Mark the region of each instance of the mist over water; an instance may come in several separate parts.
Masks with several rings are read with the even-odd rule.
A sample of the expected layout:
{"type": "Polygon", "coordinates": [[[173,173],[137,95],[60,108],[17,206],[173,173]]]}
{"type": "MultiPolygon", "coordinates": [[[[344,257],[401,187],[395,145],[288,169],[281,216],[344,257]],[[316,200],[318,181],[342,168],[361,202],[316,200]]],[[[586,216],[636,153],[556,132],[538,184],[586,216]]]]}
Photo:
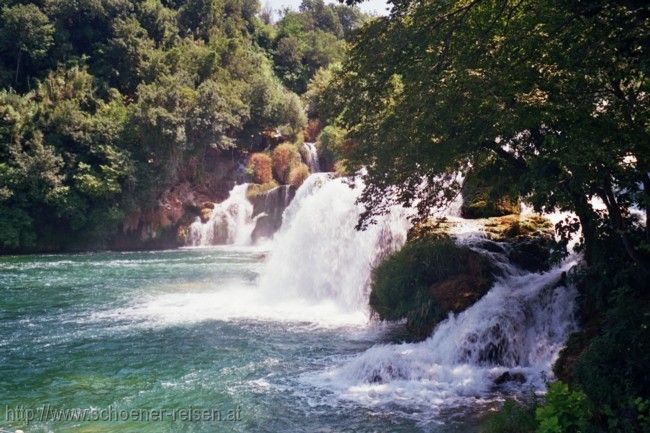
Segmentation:
{"type": "MultiPolygon", "coordinates": [[[[235,187],[228,200],[215,207],[210,223],[194,225],[193,245],[207,245],[219,234],[228,245],[160,252],[11,257],[0,259],[0,277],[5,305],[0,315],[0,360],[6,379],[0,386],[10,405],[45,402],[72,407],[115,405],[161,407],[172,405],[243,405],[243,422],[233,426],[233,431],[303,432],[328,430],[381,431],[477,431],[473,417],[478,407],[513,393],[542,392],[552,364],[569,333],[576,327],[573,312],[575,289],[558,284],[570,261],[542,275],[523,272],[497,256],[503,275],[487,295],[468,310],[441,323],[424,343],[391,344],[391,327],[373,321],[367,306],[371,271],[382,257],[400,248],[406,240],[408,211],[397,207],[364,232],[353,230],[362,209],[356,202],[363,185],[317,173],[307,178],[284,213],[282,227],[272,240],[257,246],[249,244],[254,223],[243,185],[235,187]],[[526,381],[495,387],[494,380],[505,372],[522,374],[526,381]]],[[[462,220],[449,210],[457,240],[480,251],[478,240],[484,240],[478,222],[462,220]]],[[[166,425],[162,431],[214,431],[214,424],[166,425]]],[[[84,431],[78,425],[45,424],[22,430],[84,431]]],[[[124,424],[121,431],[160,431],[160,425],[124,424]]],[[[110,425],[100,425],[96,431],[114,431],[110,425]]]]}

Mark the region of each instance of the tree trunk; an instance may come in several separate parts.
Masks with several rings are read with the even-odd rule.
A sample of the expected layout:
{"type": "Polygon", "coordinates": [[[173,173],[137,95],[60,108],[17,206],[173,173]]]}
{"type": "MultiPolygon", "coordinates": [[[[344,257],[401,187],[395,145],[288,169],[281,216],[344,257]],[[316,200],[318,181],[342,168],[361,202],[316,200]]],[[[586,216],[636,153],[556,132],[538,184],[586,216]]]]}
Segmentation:
{"type": "Polygon", "coordinates": [[[607,207],[610,219],[613,221],[615,229],[618,233],[624,248],[629,257],[640,267],[643,272],[647,274],[650,273],[650,265],[647,260],[638,253],[628,236],[625,227],[625,223],[622,212],[618,204],[610,182],[607,180],[603,193],[600,194],[607,207]]]}
{"type": "Polygon", "coordinates": [[[20,65],[22,54],[22,50],[19,50],[17,58],[16,70],[15,75],[15,83],[14,83],[17,87],[18,83],[19,73],[20,65]]]}
{"type": "Polygon", "coordinates": [[[584,256],[587,266],[592,266],[594,259],[594,251],[597,240],[597,233],[595,224],[593,211],[590,204],[584,195],[577,193],[579,194],[574,194],[575,212],[580,222],[585,245],[584,256]]]}

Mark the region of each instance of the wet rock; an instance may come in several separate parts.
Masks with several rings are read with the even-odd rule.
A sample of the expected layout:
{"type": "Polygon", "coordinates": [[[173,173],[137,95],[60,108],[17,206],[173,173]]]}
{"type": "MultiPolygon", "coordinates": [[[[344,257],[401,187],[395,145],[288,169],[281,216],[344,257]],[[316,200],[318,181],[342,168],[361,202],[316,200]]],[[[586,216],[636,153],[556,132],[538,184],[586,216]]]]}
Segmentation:
{"type": "Polygon", "coordinates": [[[503,385],[507,383],[517,383],[522,384],[528,381],[523,373],[516,372],[512,373],[508,371],[506,371],[495,379],[494,382],[495,385],[499,386],[503,385]]]}
{"type": "Polygon", "coordinates": [[[251,238],[254,242],[261,238],[269,238],[279,229],[282,223],[282,214],[289,204],[295,195],[296,188],[288,185],[283,185],[249,198],[253,205],[253,218],[258,218],[251,238]]]}

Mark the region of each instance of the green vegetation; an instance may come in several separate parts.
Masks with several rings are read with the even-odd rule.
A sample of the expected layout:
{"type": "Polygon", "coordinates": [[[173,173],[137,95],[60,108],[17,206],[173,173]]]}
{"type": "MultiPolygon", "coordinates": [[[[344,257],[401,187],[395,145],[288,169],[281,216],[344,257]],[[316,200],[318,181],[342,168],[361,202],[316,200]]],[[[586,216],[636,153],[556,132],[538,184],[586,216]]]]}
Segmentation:
{"type": "MultiPolygon", "coordinates": [[[[456,180],[458,171],[466,174],[470,216],[506,213],[494,208],[483,214],[483,205],[498,197],[523,198],[538,211],[566,211],[574,213],[556,226],[562,244],[553,247],[560,254],[573,234],[581,238],[576,248],[584,260],[568,277],[580,288],[580,315],[586,327],[560,358],[557,369],[568,381],[566,389],[552,388],[547,409],[540,411],[540,428],[545,431],[646,432],[650,384],[641,366],[648,365],[650,300],[647,282],[650,271],[650,232],[647,221],[650,211],[650,99],[648,42],[650,7],[647,2],[595,0],[590,2],[514,1],[395,1],[390,15],[370,22],[357,35],[346,58],[332,76],[319,77],[307,94],[326,123],[347,131],[342,157],[352,173],[364,165],[366,187],[361,200],[367,206],[358,226],[363,227],[392,200],[407,205],[417,202],[424,219],[431,208],[455,199],[461,186],[456,180]],[[595,199],[603,203],[604,210],[591,206],[595,199]],[[428,188],[418,188],[425,178],[428,188]]],[[[412,297],[408,292],[402,306],[394,316],[410,311],[412,297]]]]}
{"type": "Polygon", "coordinates": [[[522,404],[508,399],[504,404],[500,412],[491,415],[488,419],[482,431],[484,433],[535,433],[537,428],[537,423],[535,417],[535,409],[533,405],[522,404]]]}
{"type": "Polygon", "coordinates": [[[507,168],[492,159],[472,169],[468,172],[462,186],[463,205],[461,211],[464,218],[484,218],[495,217],[520,213],[520,208],[517,195],[507,191],[509,185],[514,184],[508,180],[507,168]]]}
{"type": "Polygon", "coordinates": [[[488,260],[467,247],[456,245],[452,239],[442,236],[423,236],[406,244],[401,250],[386,258],[373,272],[373,280],[370,298],[370,305],[380,319],[392,321],[407,319],[407,328],[412,336],[418,339],[427,338],[437,323],[446,317],[449,311],[462,311],[486,293],[493,283],[492,270],[488,260]]]}
{"type": "MultiPolygon", "coordinates": [[[[298,12],[286,11],[276,25],[269,21],[256,0],[141,0],[19,1],[1,1],[0,20],[0,248],[1,252],[106,247],[124,226],[139,226],[136,215],[155,215],[166,192],[185,182],[199,189],[218,174],[218,160],[242,161],[251,152],[266,150],[265,131],[279,129],[288,137],[298,137],[307,120],[304,104],[294,91],[302,92],[318,69],[342,60],[346,41],[365,18],[355,7],[325,5],[322,0],[306,0],[298,12]]],[[[272,180],[266,171],[257,182],[267,184],[272,180]]],[[[280,177],[286,182],[290,167],[280,177]]],[[[150,221],[167,219],[151,216],[150,221]]]]}
{"type": "Polygon", "coordinates": [[[292,169],[301,163],[301,156],[297,149],[291,143],[284,143],[277,146],[272,152],[272,157],[273,173],[276,179],[277,179],[282,183],[288,183],[289,174],[292,169]]]}
{"type": "Polygon", "coordinates": [[[318,147],[321,163],[326,169],[326,171],[335,171],[335,165],[337,162],[344,163],[343,151],[344,151],[346,136],[346,131],[335,126],[325,126],[318,139],[318,147]]]}

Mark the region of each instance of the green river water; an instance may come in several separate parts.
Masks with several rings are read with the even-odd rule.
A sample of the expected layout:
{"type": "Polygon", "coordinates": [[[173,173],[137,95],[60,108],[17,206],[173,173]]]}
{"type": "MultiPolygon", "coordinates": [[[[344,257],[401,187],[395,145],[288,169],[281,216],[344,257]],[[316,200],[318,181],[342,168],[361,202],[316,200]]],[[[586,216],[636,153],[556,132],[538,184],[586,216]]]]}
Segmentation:
{"type": "Polygon", "coordinates": [[[272,302],[250,307],[265,257],[263,250],[230,247],[152,252],[0,257],[0,431],[53,432],[414,432],[418,431],[471,432],[475,430],[459,421],[421,423],[400,409],[368,407],[338,398],[333,392],[306,384],[302,377],[326,368],[337,360],[358,354],[386,338],[386,331],[354,320],[321,325],[304,318],[291,316],[291,305],[278,310],[272,302]],[[92,419],[78,420],[53,419],[64,411],[85,410],[92,419]],[[134,417],[151,417],[148,421],[134,419],[133,410],[140,413],[134,417]],[[212,418],[205,419],[204,410],[210,411],[212,418]]]}

